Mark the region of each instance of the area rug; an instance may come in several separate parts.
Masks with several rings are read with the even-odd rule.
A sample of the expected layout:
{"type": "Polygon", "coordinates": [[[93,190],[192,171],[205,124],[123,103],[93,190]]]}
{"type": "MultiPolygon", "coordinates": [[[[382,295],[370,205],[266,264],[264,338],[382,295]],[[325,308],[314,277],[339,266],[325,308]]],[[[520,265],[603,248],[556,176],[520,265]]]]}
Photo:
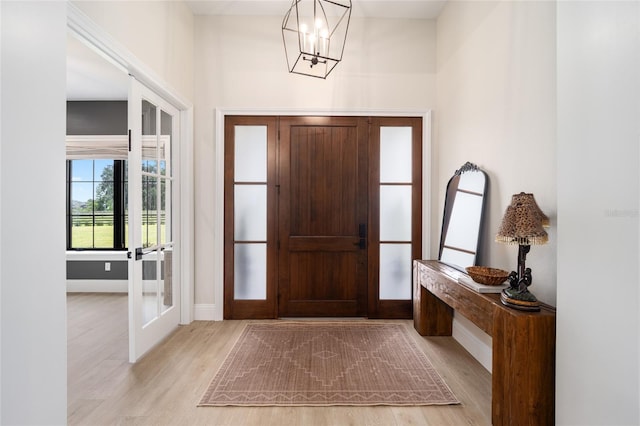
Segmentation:
{"type": "Polygon", "coordinates": [[[425,355],[417,346],[402,324],[358,321],[318,322],[277,322],[248,324],[201,399],[199,406],[309,406],[434,405],[455,404],[460,403],[435,370],[425,355]]]}

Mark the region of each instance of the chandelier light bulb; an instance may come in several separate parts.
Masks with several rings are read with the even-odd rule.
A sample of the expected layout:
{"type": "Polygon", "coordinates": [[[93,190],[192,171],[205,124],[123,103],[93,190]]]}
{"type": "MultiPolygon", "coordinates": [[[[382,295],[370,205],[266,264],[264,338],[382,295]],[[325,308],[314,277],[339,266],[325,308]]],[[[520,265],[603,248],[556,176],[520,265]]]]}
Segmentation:
{"type": "Polygon", "coordinates": [[[325,79],[342,59],[351,13],[351,0],[291,0],[291,6],[284,17],[282,25],[282,34],[288,71],[292,73],[305,75],[325,79]]]}

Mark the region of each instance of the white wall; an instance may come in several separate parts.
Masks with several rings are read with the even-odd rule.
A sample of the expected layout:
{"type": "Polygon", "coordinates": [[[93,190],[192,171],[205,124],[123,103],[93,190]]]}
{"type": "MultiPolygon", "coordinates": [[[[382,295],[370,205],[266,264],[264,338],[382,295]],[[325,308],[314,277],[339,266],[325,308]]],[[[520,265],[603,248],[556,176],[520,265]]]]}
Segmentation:
{"type": "Polygon", "coordinates": [[[216,108],[255,109],[269,110],[344,111],[398,110],[425,111],[435,107],[435,22],[422,20],[364,19],[352,19],[343,60],[326,80],[291,74],[287,70],[281,32],[282,17],[225,17],[197,16],[196,21],[196,53],[195,138],[196,248],[196,306],[209,306],[223,302],[215,300],[214,285],[222,285],[216,279],[220,274],[213,263],[215,238],[223,238],[215,234],[214,209],[223,210],[214,202],[215,166],[215,142],[215,122],[216,108]]]}
{"type": "Polygon", "coordinates": [[[73,3],[119,43],[124,46],[162,80],[166,82],[171,91],[178,94],[189,101],[193,101],[194,87],[193,81],[194,47],[194,17],[188,6],[183,1],[95,1],[73,0],[73,3]]]}
{"type": "MultiPolygon", "coordinates": [[[[457,1],[447,3],[437,22],[437,106],[434,116],[435,124],[432,229],[441,224],[446,184],[452,173],[468,160],[486,170],[489,177],[488,205],[480,264],[515,271],[517,264],[517,247],[498,244],[494,239],[504,212],[513,194],[523,191],[533,193],[540,207],[550,217],[549,244],[542,246],[533,246],[527,258],[527,266],[533,270],[533,284],[530,290],[542,301],[552,305],[556,303],[556,224],[555,49],[555,4],[551,2],[528,2],[494,1],[489,2],[457,1]]],[[[491,338],[460,316],[454,321],[454,336],[491,371],[491,338]]],[[[436,252],[437,238],[432,240],[432,251],[436,252]]]]}
{"type": "Polygon", "coordinates": [[[555,63],[555,5],[551,2],[449,2],[438,20],[438,102],[435,114],[435,147],[437,162],[434,190],[438,193],[433,212],[434,226],[441,221],[445,187],[452,173],[466,161],[474,162],[489,174],[488,216],[483,260],[485,265],[514,271],[517,263],[517,247],[495,243],[494,238],[505,210],[513,194],[523,191],[533,193],[542,210],[551,218],[550,236],[548,245],[532,247],[526,262],[533,269],[533,285],[530,289],[541,301],[554,305],[556,292],[555,263],[557,241],[556,232],[555,63]]]}
{"type": "Polygon", "coordinates": [[[557,425],[640,425],[640,362],[638,211],[639,206],[640,78],[640,2],[558,2],[558,220],[557,425]]]}
{"type": "Polygon", "coordinates": [[[0,307],[1,377],[0,423],[9,425],[20,424],[56,425],[66,423],[66,309],[65,286],[65,161],[66,7],[65,2],[17,2],[1,1],[1,97],[0,218],[0,281],[1,303],[0,307]],[[38,268],[33,267],[33,252],[38,252],[38,268]],[[37,125],[33,124],[33,117],[38,117],[37,125]]]}

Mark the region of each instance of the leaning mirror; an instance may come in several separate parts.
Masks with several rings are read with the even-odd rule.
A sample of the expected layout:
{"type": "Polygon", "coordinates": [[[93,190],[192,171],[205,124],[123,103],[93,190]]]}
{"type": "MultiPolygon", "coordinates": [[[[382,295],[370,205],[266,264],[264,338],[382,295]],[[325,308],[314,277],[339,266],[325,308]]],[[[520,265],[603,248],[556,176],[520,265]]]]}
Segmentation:
{"type": "Polygon", "coordinates": [[[487,175],[474,164],[467,162],[460,169],[456,170],[453,176],[449,181],[446,190],[444,211],[439,253],[439,260],[450,265],[462,270],[468,266],[475,265],[477,258],[487,182],[487,175]]]}

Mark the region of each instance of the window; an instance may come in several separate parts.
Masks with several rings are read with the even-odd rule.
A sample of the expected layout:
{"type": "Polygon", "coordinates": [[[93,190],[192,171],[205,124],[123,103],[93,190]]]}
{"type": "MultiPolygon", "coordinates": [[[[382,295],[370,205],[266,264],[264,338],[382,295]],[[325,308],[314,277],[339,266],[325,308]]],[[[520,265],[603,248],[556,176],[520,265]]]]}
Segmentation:
{"type": "Polygon", "coordinates": [[[380,213],[380,237],[379,296],[381,300],[411,300],[412,296],[412,211],[413,183],[412,156],[413,138],[411,126],[380,126],[380,213]]]}
{"type": "Polygon", "coordinates": [[[75,160],[67,160],[67,249],[126,249],[127,223],[127,172],[126,161],[109,159],[79,159],[75,160]]]}

